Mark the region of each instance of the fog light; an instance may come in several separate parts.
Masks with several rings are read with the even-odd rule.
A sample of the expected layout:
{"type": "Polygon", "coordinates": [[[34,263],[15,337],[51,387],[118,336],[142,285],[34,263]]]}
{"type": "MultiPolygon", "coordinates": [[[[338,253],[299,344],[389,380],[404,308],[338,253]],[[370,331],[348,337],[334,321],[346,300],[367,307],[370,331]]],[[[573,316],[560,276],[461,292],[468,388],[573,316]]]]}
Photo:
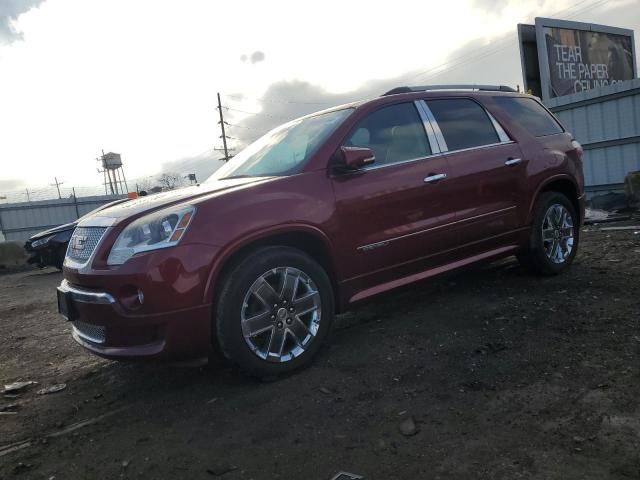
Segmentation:
{"type": "Polygon", "coordinates": [[[128,285],[124,285],[120,288],[119,297],[120,303],[126,308],[132,310],[140,309],[144,301],[144,295],[141,288],[130,284],[126,284],[128,285]]]}

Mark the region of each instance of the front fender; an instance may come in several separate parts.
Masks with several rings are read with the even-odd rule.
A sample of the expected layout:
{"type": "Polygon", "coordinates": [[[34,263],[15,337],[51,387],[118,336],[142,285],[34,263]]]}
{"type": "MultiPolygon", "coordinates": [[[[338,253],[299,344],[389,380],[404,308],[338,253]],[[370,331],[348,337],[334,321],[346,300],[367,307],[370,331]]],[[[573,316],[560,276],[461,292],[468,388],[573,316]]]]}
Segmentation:
{"type": "Polygon", "coordinates": [[[204,291],[204,297],[203,301],[208,302],[213,301],[217,283],[223,270],[233,256],[240,251],[252,245],[261,246],[268,245],[270,237],[274,239],[273,245],[278,245],[277,238],[284,234],[298,233],[302,233],[313,236],[322,243],[328,255],[331,264],[327,266],[331,271],[329,276],[332,277],[331,273],[336,271],[332,254],[332,247],[330,239],[322,230],[315,226],[301,223],[275,225],[255,231],[237,238],[235,241],[229,242],[225,248],[221,249],[212,264],[209,276],[204,291]]]}

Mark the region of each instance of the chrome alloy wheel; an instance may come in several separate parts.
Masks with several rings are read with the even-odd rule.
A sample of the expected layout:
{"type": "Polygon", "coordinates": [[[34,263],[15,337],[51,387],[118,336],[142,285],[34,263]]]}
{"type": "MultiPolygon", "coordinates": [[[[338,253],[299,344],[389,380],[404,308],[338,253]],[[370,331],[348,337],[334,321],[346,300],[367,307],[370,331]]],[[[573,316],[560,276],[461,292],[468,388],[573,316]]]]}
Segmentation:
{"type": "Polygon", "coordinates": [[[261,275],[251,286],[244,297],[241,314],[241,323],[243,335],[248,346],[261,359],[273,362],[287,362],[302,354],[309,346],[318,332],[321,319],[321,298],[317,286],[305,272],[292,267],[279,267],[270,270],[261,275]]]}
{"type": "Polygon", "coordinates": [[[553,204],[548,209],[544,217],[542,225],[542,237],[543,247],[547,257],[554,263],[559,264],[564,263],[571,253],[573,249],[574,239],[574,230],[573,221],[570,213],[565,206],[558,204],[553,204]]]}

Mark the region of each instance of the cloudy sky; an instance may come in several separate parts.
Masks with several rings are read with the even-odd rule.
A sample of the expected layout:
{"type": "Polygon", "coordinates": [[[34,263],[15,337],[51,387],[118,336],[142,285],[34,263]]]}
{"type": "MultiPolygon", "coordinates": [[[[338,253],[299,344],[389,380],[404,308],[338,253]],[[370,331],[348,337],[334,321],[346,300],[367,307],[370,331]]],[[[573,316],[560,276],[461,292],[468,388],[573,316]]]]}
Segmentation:
{"type": "Polygon", "coordinates": [[[99,185],[96,158],[102,149],[121,153],[128,178],[141,178],[163,171],[204,173],[218,165],[213,147],[220,146],[215,95],[221,91],[231,144],[241,146],[286,119],[341,103],[376,95],[400,84],[449,83],[498,83],[514,86],[522,83],[516,32],[518,22],[533,23],[534,16],[552,16],[640,29],[640,0],[527,0],[373,1],[273,2],[173,0],[0,0],[0,192],[27,186],[36,187],[53,182],[54,175],[69,185],[99,185]]]}

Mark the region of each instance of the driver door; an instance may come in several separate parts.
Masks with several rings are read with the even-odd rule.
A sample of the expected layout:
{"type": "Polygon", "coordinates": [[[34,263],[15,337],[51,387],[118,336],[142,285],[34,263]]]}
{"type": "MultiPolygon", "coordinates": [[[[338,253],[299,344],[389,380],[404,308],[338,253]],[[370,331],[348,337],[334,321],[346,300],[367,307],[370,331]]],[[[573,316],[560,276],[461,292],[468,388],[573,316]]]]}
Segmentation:
{"type": "Polygon", "coordinates": [[[445,157],[437,154],[437,143],[428,137],[427,132],[430,127],[413,101],[382,107],[368,114],[358,122],[343,145],[371,148],[377,158],[373,164],[355,172],[336,174],[332,178],[336,200],[336,209],[340,224],[335,243],[345,259],[343,266],[348,290],[359,291],[404,277],[442,263],[442,253],[456,244],[455,232],[450,225],[454,221],[455,207],[446,187],[449,166],[445,157]]]}

